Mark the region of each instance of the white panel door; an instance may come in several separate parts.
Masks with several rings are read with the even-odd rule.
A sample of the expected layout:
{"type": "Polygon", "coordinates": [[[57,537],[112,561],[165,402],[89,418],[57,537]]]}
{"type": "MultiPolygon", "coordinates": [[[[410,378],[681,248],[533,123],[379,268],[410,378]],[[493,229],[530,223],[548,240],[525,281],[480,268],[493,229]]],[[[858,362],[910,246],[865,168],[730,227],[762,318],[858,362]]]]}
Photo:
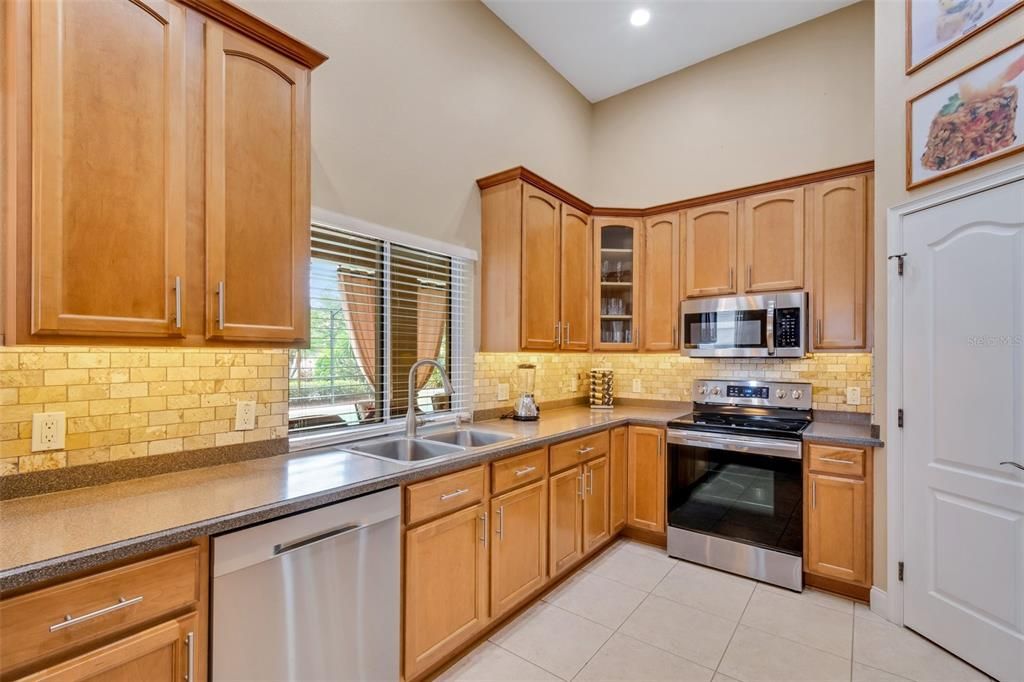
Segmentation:
{"type": "Polygon", "coordinates": [[[1007,682],[1020,679],[1024,670],[1024,472],[1013,464],[1024,466],[1024,180],[911,214],[903,219],[903,242],[907,258],[903,283],[904,533],[905,560],[904,623],[992,676],[1007,682]]]}

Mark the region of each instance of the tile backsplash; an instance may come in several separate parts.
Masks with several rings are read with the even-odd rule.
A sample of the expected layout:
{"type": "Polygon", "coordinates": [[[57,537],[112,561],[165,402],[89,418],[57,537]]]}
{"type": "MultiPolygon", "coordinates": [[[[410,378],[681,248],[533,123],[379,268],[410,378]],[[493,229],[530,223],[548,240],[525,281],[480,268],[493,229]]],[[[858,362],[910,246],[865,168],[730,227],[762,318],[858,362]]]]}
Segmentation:
{"type": "MultiPolygon", "coordinates": [[[[707,359],[689,358],[674,354],[640,354],[478,353],[475,357],[475,396],[474,409],[479,410],[511,406],[511,401],[498,401],[498,383],[508,383],[517,363],[537,364],[535,394],[539,403],[588,396],[590,368],[608,367],[614,370],[614,395],[618,398],[636,398],[672,401],[691,401],[690,388],[694,380],[705,378],[740,378],[808,382],[813,385],[813,408],[818,409],[870,413],[872,400],[872,357],[870,353],[818,354],[801,359],[707,359]],[[860,387],[861,405],[846,405],[846,387],[860,387]],[[640,380],[640,391],[633,391],[633,380],[640,380]],[[573,391],[572,381],[575,376],[577,385],[573,391]]],[[[515,397],[514,387],[510,387],[510,399],[515,397]]]]}
{"type": "Polygon", "coordinates": [[[287,437],[288,381],[287,376],[288,350],[181,349],[153,348],[16,347],[0,349],[0,475],[5,475],[287,437]],[[66,441],[64,451],[30,452],[32,414],[59,410],[66,413],[66,441]],[[234,431],[235,401],[252,400],[257,402],[257,428],[247,431],[234,431]]]}

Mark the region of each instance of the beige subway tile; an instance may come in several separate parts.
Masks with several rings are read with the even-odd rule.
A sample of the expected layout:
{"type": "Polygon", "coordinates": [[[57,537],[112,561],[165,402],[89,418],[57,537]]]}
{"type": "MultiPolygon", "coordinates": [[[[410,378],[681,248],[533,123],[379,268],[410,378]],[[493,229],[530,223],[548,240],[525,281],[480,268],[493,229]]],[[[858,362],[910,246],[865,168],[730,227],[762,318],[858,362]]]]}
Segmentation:
{"type": "Polygon", "coordinates": [[[89,447],[93,448],[98,447],[126,444],[130,441],[130,432],[127,428],[118,430],[100,431],[89,434],[89,447]]]}
{"type": "Polygon", "coordinates": [[[4,406],[17,404],[18,400],[18,388],[0,388],[0,406],[4,406]]]}
{"type": "Polygon", "coordinates": [[[199,368],[199,378],[203,380],[217,380],[230,378],[231,370],[235,368],[216,366],[205,366],[199,368]]]}
{"type": "Polygon", "coordinates": [[[271,432],[270,428],[257,428],[251,430],[242,432],[244,435],[243,441],[247,443],[256,442],[271,439],[271,432]]]}
{"type": "Polygon", "coordinates": [[[149,363],[150,367],[179,367],[184,365],[184,353],[180,352],[151,352],[149,355],[149,363]]]}
{"type": "Polygon", "coordinates": [[[272,365],[287,367],[289,363],[289,355],[288,351],[279,351],[271,355],[272,365]]]}
{"type": "Polygon", "coordinates": [[[149,413],[130,413],[114,414],[110,415],[110,428],[119,429],[140,427],[149,425],[149,413]]]}
{"type": "Polygon", "coordinates": [[[254,391],[238,391],[227,394],[229,397],[229,404],[233,404],[239,401],[259,401],[259,394],[254,391]]]}
{"type": "Polygon", "coordinates": [[[181,409],[196,408],[200,406],[200,396],[195,394],[186,394],[182,395],[167,396],[167,409],[181,409]]]}
{"type": "Polygon", "coordinates": [[[231,393],[246,391],[245,383],[249,380],[235,379],[226,379],[224,380],[219,380],[215,382],[215,392],[222,393],[231,393]]]}
{"type": "Polygon", "coordinates": [[[258,399],[261,402],[273,402],[287,400],[287,392],[279,390],[271,390],[267,391],[260,391],[258,399]]]}
{"type": "Polygon", "coordinates": [[[20,434],[20,428],[21,424],[14,422],[8,423],[0,423],[0,440],[14,440],[22,437],[20,434]]]}
{"type": "Polygon", "coordinates": [[[211,380],[202,380],[198,381],[183,381],[183,392],[186,394],[196,394],[198,395],[214,393],[216,389],[215,381],[211,380]]]}
{"type": "Polygon", "coordinates": [[[257,426],[261,428],[279,426],[285,425],[285,415],[274,414],[257,417],[257,426]]]}
{"type": "Polygon", "coordinates": [[[141,457],[148,456],[149,442],[136,442],[127,444],[110,446],[110,460],[113,461],[141,457]]]}
{"type": "Polygon", "coordinates": [[[226,405],[231,403],[230,395],[224,394],[211,393],[202,395],[201,394],[200,401],[201,406],[205,407],[226,405]]]}
{"type": "Polygon", "coordinates": [[[199,380],[200,376],[200,368],[196,367],[167,367],[167,380],[170,381],[199,380]]]}
{"type": "Polygon", "coordinates": [[[284,438],[288,436],[288,426],[280,426],[278,427],[271,427],[271,434],[272,438],[284,438]]]}
{"type": "MultiPolygon", "coordinates": [[[[0,387],[15,387],[38,386],[44,385],[44,371],[40,370],[5,370],[0,372],[0,387]]],[[[60,370],[49,370],[52,371],[62,371],[60,370]]]]}
{"type": "Polygon", "coordinates": [[[216,408],[209,407],[207,408],[196,408],[184,410],[184,421],[189,422],[196,422],[213,421],[216,417],[216,408]]]}
{"type": "Polygon", "coordinates": [[[218,406],[214,408],[216,414],[215,418],[219,420],[225,420],[225,419],[233,421],[235,419],[237,408],[233,401],[231,404],[223,406],[218,406]]]}
{"type": "Polygon", "coordinates": [[[187,437],[199,435],[199,423],[194,422],[190,423],[167,424],[167,437],[187,437]]]}
{"type": "Polygon", "coordinates": [[[130,429],[130,441],[134,442],[151,441],[167,438],[167,430],[165,425],[139,427],[130,429]]]}
{"type": "Polygon", "coordinates": [[[18,473],[18,457],[8,457],[0,459],[0,476],[12,475],[18,473]]]}
{"type": "Polygon", "coordinates": [[[75,434],[66,434],[65,441],[65,449],[70,450],[81,449],[90,447],[90,433],[77,433],[75,434]]]}
{"type": "Polygon", "coordinates": [[[184,366],[191,367],[196,367],[213,366],[215,363],[215,354],[207,352],[208,353],[198,352],[187,352],[184,356],[184,366]]]}
{"type": "Polygon", "coordinates": [[[184,410],[163,410],[149,413],[149,423],[154,426],[164,424],[176,424],[184,421],[184,410]]]}
{"type": "Polygon", "coordinates": [[[83,384],[89,383],[89,371],[86,369],[54,369],[52,370],[44,370],[44,381],[45,385],[60,385],[83,384]]]}
{"type": "Polygon", "coordinates": [[[244,362],[247,366],[264,366],[272,364],[271,356],[263,353],[246,353],[244,362]]]}
{"type": "Polygon", "coordinates": [[[135,382],[142,382],[165,381],[167,374],[166,368],[160,367],[145,367],[141,368],[132,368],[130,371],[130,381],[135,382]]]}
{"type": "Polygon", "coordinates": [[[223,367],[237,366],[241,366],[245,364],[244,359],[244,354],[238,353],[216,353],[215,365],[223,367]]]}
{"type": "Polygon", "coordinates": [[[260,378],[280,378],[285,377],[286,371],[284,367],[272,366],[262,366],[257,368],[259,373],[256,375],[260,378]]]}
{"type": "Polygon", "coordinates": [[[287,391],[289,388],[289,380],[286,378],[274,378],[270,380],[271,382],[271,389],[274,390],[287,391]]]}
{"type": "Polygon", "coordinates": [[[57,452],[39,453],[19,457],[18,464],[19,473],[24,473],[62,468],[67,466],[67,457],[66,452],[61,451],[57,452]]]}
{"type": "Polygon", "coordinates": [[[64,412],[67,418],[88,416],[90,413],[90,401],[68,401],[70,402],[50,403],[45,404],[43,411],[50,412],[64,412]]]}
{"type": "Polygon", "coordinates": [[[92,417],[78,417],[67,419],[66,424],[66,433],[82,433],[107,430],[111,428],[111,418],[108,414],[92,417]]]}
{"type": "Polygon", "coordinates": [[[16,440],[8,440],[0,441],[0,457],[15,457],[27,455],[31,452],[31,441],[28,437],[16,440]]]}
{"type": "Polygon", "coordinates": [[[130,411],[130,403],[128,399],[109,399],[107,400],[97,400],[89,401],[89,415],[95,415],[121,413],[130,411]]]}
{"type": "Polygon", "coordinates": [[[67,460],[68,466],[76,466],[86,464],[92,464],[110,461],[110,447],[97,447],[67,452],[67,460]]]}
{"type": "Polygon", "coordinates": [[[209,421],[200,423],[200,434],[204,435],[221,433],[228,431],[232,428],[232,422],[229,420],[218,420],[214,421],[209,421]]]}
{"type": "Polygon", "coordinates": [[[67,367],[72,368],[101,368],[110,367],[110,353],[105,353],[89,352],[85,353],[79,352],[71,352],[67,354],[67,367]]]}
{"type": "Polygon", "coordinates": [[[145,412],[162,410],[166,409],[166,397],[143,397],[131,399],[130,408],[132,412],[145,412]]]}
{"type": "Polygon", "coordinates": [[[19,368],[20,364],[19,357],[19,353],[8,348],[0,348],[0,370],[14,370],[19,368]]]}
{"type": "Polygon", "coordinates": [[[216,446],[221,447],[226,445],[230,445],[242,443],[244,440],[243,432],[239,431],[230,431],[226,432],[217,433],[215,437],[215,442],[216,446]]]}
{"type": "Polygon", "coordinates": [[[109,386],[109,393],[111,398],[131,398],[144,397],[149,394],[149,388],[150,384],[143,382],[132,382],[130,383],[116,384],[109,386]]]}
{"type": "Polygon", "coordinates": [[[149,385],[149,394],[152,396],[162,396],[179,395],[183,393],[183,382],[179,381],[165,381],[161,382],[151,382],[149,385]]]}
{"type": "Polygon", "coordinates": [[[259,368],[255,366],[245,366],[243,367],[229,367],[229,373],[231,379],[256,379],[259,375],[259,368]]]}
{"type": "Polygon", "coordinates": [[[216,437],[213,435],[199,435],[195,436],[185,437],[183,443],[183,449],[189,451],[214,447],[216,444],[216,437]]]}
{"type": "Polygon", "coordinates": [[[112,384],[129,382],[131,377],[131,370],[128,368],[103,368],[99,369],[89,369],[89,380],[91,384],[112,384]]]}
{"type": "Polygon", "coordinates": [[[20,352],[20,358],[18,354],[13,355],[16,362],[15,367],[20,367],[20,369],[59,369],[67,367],[67,356],[63,353],[31,352],[20,352]]]}
{"type": "Polygon", "coordinates": [[[19,402],[22,404],[45,403],[50,402],[62,402],[67,400],[67,389],[63,386],[47,386],[45,387],[28,387],[19,389],[19,402]]]}
{"type": "Polygon", "coordinates": [[[148,356],[148,352],[115,352],[110,354],[110,367],[130,368],[137,367],[147,367],[149,363],[148,356]]]}
{"type": "Polygon", "coordinates": [[[183,451],[183,438],[169,438],[165,440],[152,441],[149,445],[149,455],[151,456],[183,451]]]}
{"type": "Polygon", "coordinates": [[[87,385],[75,385],[67,387],[67,399],[73,401],[82,401],[107,399],[111,397],[111,385],[106,384],[98,385],[89,384],[87,385]]]}

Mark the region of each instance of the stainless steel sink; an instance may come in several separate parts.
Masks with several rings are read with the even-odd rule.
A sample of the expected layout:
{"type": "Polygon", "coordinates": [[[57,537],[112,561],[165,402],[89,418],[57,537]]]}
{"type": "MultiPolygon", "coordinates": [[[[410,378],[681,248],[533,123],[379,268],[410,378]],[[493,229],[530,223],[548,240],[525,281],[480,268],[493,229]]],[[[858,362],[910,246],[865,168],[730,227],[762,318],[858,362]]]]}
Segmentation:
{"type": "Polygon", "coordinates": [[[423,436],[427,440],[453,444],[469,448],[474,447],[480,447],[513,439],[513,435],[473,429],[458,429],[423,436]]]}
{"type": "Polygon", "coordinates": [[[363,443],[358,443],[344,448],[355,453],[402,463],[416,463],[444,456],[463,452],[466,448],[459,445],[431,440],[397,437],[363,443]]]}

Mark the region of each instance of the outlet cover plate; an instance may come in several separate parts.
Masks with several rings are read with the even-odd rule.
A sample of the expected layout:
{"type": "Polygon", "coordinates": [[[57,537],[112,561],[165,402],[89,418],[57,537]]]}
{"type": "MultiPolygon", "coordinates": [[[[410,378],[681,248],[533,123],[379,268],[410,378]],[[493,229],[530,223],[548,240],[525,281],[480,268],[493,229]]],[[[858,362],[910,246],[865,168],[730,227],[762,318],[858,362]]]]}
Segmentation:
{"type": "Polygon", "coordinates": [[[632,393],[640,393],[643,391],[641,379],[633,379],[632,384],[632,393]]]}
{"type": "Polygon", "coordinates": [[[66,417],[66,412],[33,413],[31,447],[32,452],[60,450],[65,449],[66,417]]]}
{"type": "Polygon", "coordinates": [[[505,383],[499,383],[497,386],[497,399],[500,401],[509,400],[509,384],[505,383]]]}
{"type": "Polygon", "coordinates": [[[240,400],[236,402],[235,431],[247,430],[251,430],[255,428],[255,416],[256,402],[240,400]]]}
{"type": "Polygon", "coordinates": [[[858,387],[847,387],[846,392],[846,401],[848,405],[861,405],[861,389],[858,387]]]}

